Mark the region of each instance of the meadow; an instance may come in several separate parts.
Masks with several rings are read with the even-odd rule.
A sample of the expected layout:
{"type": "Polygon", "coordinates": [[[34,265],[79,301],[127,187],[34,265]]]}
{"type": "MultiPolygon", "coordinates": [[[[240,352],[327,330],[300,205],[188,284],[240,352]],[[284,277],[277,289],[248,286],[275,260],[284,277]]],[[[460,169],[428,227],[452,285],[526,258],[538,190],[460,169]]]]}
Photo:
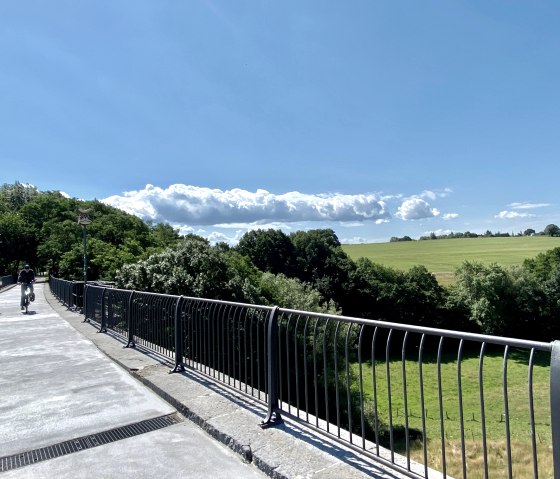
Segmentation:
{"type": "MultiPolygon", "coordinates": [[[[343,250],[354,260],[363,257],[381,265],[405,271],[416,265],[422,265],[435,275],[442,286],[453,284],[455,271],[464,261],[478,262],[487,265],[495,263],[505,267],[523,264],[524,260],[560,246],[560,237],[535,236],[531,237],[490,237],[344,245],[343,250]]],[[[462,466],[456,359],[451,356],[441,365],[445,440],[442,448],[440,416],[437,386],[437,369],[435,361],[426,360],[423,371],[425,388],[423,392],[426,412],[427,460],[430,467],[442,471],[442,450],[444,446],[448,475],[462,478],[462,466]]],[[[527,358],[518,357],[508,365],[508,394],[512,443],[513,477],[533,477],[532,446],[528,401],[527,358]]],[[[502,377],[502,354],[489,355],[484,358],[484,378],[483,382],[489,469],[489,477],[507,477],[507,464],[502,377]]],[[[461,365],[462,373],[465,443],[469,478],[484,477],[480,399],[478,387],[479,357],[474,354],[464,358],[461,365]]],[[[552,451],[550,425],[549,379],[549,357],[534,366],[534,391],[537,451],[539,467],[539,477],[552,478],[552,451]]],[[[422,425],[417,360],[406,360],[407,403],[409,427],[421,431],[422,425]]],[[[402,366],[400,358],[390,362],[393,426],[405,426],[402,366]]],[[[375,365],[378,378],[378,403],[380,419],[386,423],[389,419],[386,383],[386,366],[382,360],[375,365]]],[[[411,459],[424,463],[422,441],[418,439],[411,443],[411,459]]],[[[373,386],[364,381],[366,397],[373,403],[373,386]]],[[[370,378],[372,366],[363,364],[363,375],[370,378]]],[[[405,444],[395,444],[401,453],[405,454],[405,444]]],[[[358,374],[358,365],[354,364],[354,373],[358,374]]]]}
{"type": "Polygon", "coordinates": [[[342,245],[343,250],[354,260],[363,257],[381,265],[401,270],[407,270],[416,265],[423,265],[436,276],[443,286],[453,282],[455,270],[465,261],[475,261],[487,265],[494,263],[504,266],[521,265],[525,259],[534,257],[538,254],[560,246],[560,237],[538,236],[524,237],[492,237],[448,239],[396,242],[342,245]]]}
{"type": "MultiPolygon", "coordinates": [[[[518,352],[508,363],[508,397],[512,447],[513,477],[533,477],[532,448],[528,399],[528,354],[518,352]]],[[[503,354],[497,353],[485,355],[483,381],[488,457],[489,477],[507,477],[507,463],[502,376],[503,354]]],[[[484,478],[480,397],[478,386],[479,359],[477,354],[466,355],[461,364],[465,438],[468,478],[484,478]]],[[[443,410],[447,474],[453,477],[462,477],[461,444],[456,357],[450,354],[441,366],[443,399],[443,410]]],[[[541,359],[534,367],[533,391],[534,395],[537,451],[540,478],[552,477],[552,452],[550,422],[549,381],[549,356],[542,353],[541,359]]],[[[435,358],[426,357],[423,369],[427,446],[428,465],[442,472],[442,452],[437,370],[435,358]]],[[[407,403],[409,427],[418,431],[422,430],[420,391],[417,360],[406,360],[407,403]]],[[[393,426],[405,426],[405,409],[403,397],[402,363],[400,358],[390,362],[393,426]]],[[[378,410],[380,419],[388,425],[388,397],[385,361],[376,361],[378,410]]],[[[422,440],[418,439],[411,443],[411,459],[424,464],[422,440]]],[[[369,401],[373,401],[373,388],[371,380],[364,380],[364,392],[369,401]]],[[[362,366],[364,378],[371,378],[371,363],[362,366]]],[[[395,446],[402,455],[406,453],[405,445],[403,440],[395,446]]],[[[358,364],[353,365],[354,374],[358,374],[358,364]]]]}

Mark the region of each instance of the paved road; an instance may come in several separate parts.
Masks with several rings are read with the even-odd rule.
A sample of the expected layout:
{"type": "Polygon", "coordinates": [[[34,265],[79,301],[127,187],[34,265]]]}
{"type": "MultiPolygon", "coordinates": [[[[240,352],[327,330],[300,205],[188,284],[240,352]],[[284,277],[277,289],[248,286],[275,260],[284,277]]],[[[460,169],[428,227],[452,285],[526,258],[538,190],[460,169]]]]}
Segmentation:
{"type": "MultiPolygon", "coordinates": [[[[38,449],[86,436],[100,434],[117,427],[125,427],[147,420],[177,413],[174,409],[109,359],[54,311],[44,299],[43,284],[36,284],[36,300],[27,315],[19,309],[19,287],[3,290],[0,297],[0,458],[38,449]]],[[[83,477],[112,478],[117,477],[156,478],[261,478],[266,476],[253,466],[243,463],[238,456],[188,421],[183,421],[161,429],[0,473],[0,479],[17,478],[79,478],[83,477]]]]}

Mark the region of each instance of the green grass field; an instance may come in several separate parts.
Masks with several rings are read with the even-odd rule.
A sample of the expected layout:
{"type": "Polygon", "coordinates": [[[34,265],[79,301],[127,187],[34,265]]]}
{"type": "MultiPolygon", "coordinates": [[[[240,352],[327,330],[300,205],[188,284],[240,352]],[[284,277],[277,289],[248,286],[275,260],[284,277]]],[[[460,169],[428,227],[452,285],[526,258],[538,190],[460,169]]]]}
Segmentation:
{"type": "MultiPolygon", "coordinates": [[[[405,271],[416,265],[423,265],[436,276],[443,286],[453,283],[455,270],[465,261],[475,261],[487,265],[494,263],[504,266],[521,265],[525,259],[532,258],[538,254],[560,246],[560,238],[539,236],[533,237],[458,239],[352,245],[343,245],[344,251],[354,260],[363,257],[382,265],[405,271]]],[[[528,402],[527,358],[522,355],[508,363],[508,392],[514,477],[533,477],[532,451],[528,402]]],[[[489,471],[489,477],[507,477],[507,464],[502,379],[502,358],[500,354],[490,354],[484,358],[484,396],[487,436],[489,471]]],[[[478,374],[479,360],[477,355],[465,356],[462,365],[462,379],[465,437],[468,473],[469,478],[484,478],[482,444],[480,399],[478,388],[478,374]]],[[[442,380],[447,474],[462,478],[462,466],[456,359],[450,356],[442,365],[442,380]]],[[[549,377],[548,359],[534,366],[534,394],[539,477],[552,478],[552,449],[550,427],[549,377]]],[[[433,358],[426,358],[423,370],[425,407],[427,411],[428,465],[437,470],[442,471],[442,452],[437,384],[437,369],[433,358]]],[[[412,359],[406,361],[406,373],[409,428],[422,429],[418,362],[412,359]]],[[[402,364],[399,359],[390,362],[393,418],[393,425],[405,425],[404,411],[402,364]]],[[[385,363],[381,361],[376,365],[379,414],[381,421],[388,422],[388,406],[385,363]]],[[[363,376],[370,379],[364,381],[366,397],[373,401],[373,388],[371,384],[371,364],[363,365],[363,376]]],[[[411,445],[411,459],[424,463],[422,442],[418,440],[411,445]]],[[[404,444],[396,444],[404,454],[404,444]]],[[[356,375],[359,369],[355,363],[353,371],[356,375]]]]}
{"type": "MultiPolygon", "coordinates": [[[[514,477],[533,477],[529,410],[528,403],[528,354],[518,353],[508,364],[508,394],[514,477]]],[[[503,407],[502,366],[503,358],[501,354],[491,354],[485,357],[483,383],[487,439],[489,452],[488,459],[491,477],[507,477],[507,461],[503,407]]],[[[469,477],[483,477],[481,413],[478,385],[479,355],[472,355],[464,358],[461,368],[465,436],[469,477]]],[[[447,473],[455,477],[461,477],[461,448],[456,357],[450,355],[442,365],[443,412],[445,429],[447,473]]],[[[534,394],[535,416],[540,477],[551,477],[552,463],[551,446],[548,357],[543,357],[541,363],[534,366],[534,394]]],[[[442,471],[437,369],[434,358],[427,358],[423,368],[425,409],[427,413],[428,462],[429,467],[442,471]]],[[[409,427],[422,431],[419,373],[417,360],[406,361],[409,427]]],[[[400,360],[390,362],[393,420],[393,425],[405,425],[404,409],[402,364],[400,360]]],[[[380,419],[388,424],[388,399],[385,363],[381,361],[376,364],[378,402],[380,419]]],[[[373,398],[373,387],[371,381],[371,364],[363,366],[365,394],[370,402],[373,398]]],[[[412,445],[412,459],[423,463],[422,441],[418,440],[412,445]]],[[[358,373],[358,365],[354,363],[354,372],[358,373]]],[[[403,449],[399,452],[405,453],[404,444],[399,444],[403,449]]]]}
{"type": "Polygon", "coordinates": [[[435,274],[441,284],[445,285],[453,282],[455,269],[465,261],[474,261],[486,264],[496,263],[503,266],[520,265],[525,259],[534,257],[538,254],[560,246],[560,237],[535,236],[533,237],[477,238],[430,240],[403,242],[342,245],[343,250],[354,260],[363,257],[367,258],[376,263],[401,270],[407,270],[416,265],[423,265],[431,272],[435,274]]]}

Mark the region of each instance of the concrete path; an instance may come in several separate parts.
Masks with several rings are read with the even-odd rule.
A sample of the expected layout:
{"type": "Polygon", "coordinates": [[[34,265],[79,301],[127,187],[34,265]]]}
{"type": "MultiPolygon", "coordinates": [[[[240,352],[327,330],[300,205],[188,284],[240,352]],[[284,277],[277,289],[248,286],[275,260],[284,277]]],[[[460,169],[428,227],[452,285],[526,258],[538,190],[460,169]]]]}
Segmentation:
{"type": "MultiPolygon", "coordinates": [[[[176,410],[114,363],[91,342],[57,314],[45,299],[43,288],[49,286],[36,283],[36,298],[27,315],[19,309],[19,286],[0,292],[0,458],[55,445],[69,440],[102,433],[118,427],[126,427],[146,420],[175,414],[176,410]]],[[[17,478],[74,478],[88,477],[105,478],[124,477],[147,478],[187,477],[192,478],[256,478],[265,476],[252,465],[243,463],[238,455],[217,442],[192,423],[181,419],[179,423],[154,431],[0,473],[0,479],[17,478]]]]}

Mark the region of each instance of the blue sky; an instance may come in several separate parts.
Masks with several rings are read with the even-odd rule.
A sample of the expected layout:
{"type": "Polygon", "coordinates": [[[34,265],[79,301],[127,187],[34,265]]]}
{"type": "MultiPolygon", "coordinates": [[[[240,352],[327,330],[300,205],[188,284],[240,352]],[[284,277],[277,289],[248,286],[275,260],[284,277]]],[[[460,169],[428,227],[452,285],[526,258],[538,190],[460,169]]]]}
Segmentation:
{"type": "Polygon", "coordinates": [[[57,190],[81,199],[98,199],[150,220],[169,222],[184,232],[195,232],[215,241],[235,242],[248,229],[273,227],[288,232],[313,228],[333,228],[342,242],[375,242],[406,235],[416,238],[427,233],[543,230],[548,223],[560,224],[560,3],[553,1],[378,1],[158,0],[34,1],[0,2],[0,183],[33,183],[40,191],[57,190]]]}

